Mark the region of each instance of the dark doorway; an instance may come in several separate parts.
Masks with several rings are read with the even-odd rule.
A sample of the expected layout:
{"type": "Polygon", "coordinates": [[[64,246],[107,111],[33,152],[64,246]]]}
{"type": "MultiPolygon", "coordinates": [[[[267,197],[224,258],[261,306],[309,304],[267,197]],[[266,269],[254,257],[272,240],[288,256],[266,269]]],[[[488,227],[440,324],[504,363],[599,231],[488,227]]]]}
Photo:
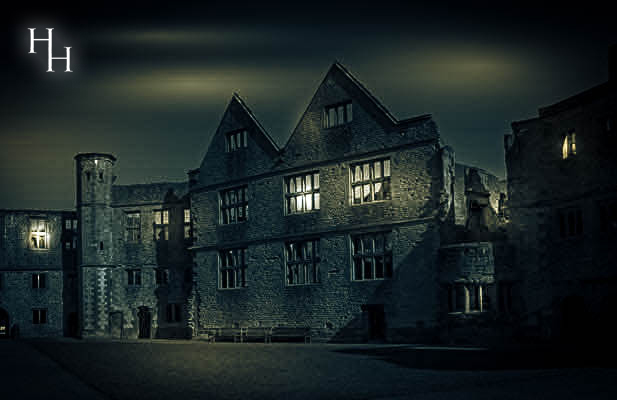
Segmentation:
{"type": "Polygon", "coordinates": [[[151,321],[152,319],[150,309],[147,307],[144,306],[140,307],[138,312],[139,324],[139,329],[138,338],[150,338],[151,326],[151,321]]]}
{"type": "Polygon", "coordinates": [[[579,296],[569,296],[564,299],[562,303],[562,323],[561,327],[562,331],[562,340],[571,343],[578,343],[584,340],[585,333],[588,328],[587,319],[587,312],[583,298],[579,296]]]}
{"type": "Polygon", "coordinates": [[[0,309],[0,338],[8,338],[10,335],[10,325],[9,316],[7,311],[1,308],[0,309]]]}
{"type": "MultiPolygon", "coordinates": [[[[113,312],[109,314],[110,337],[116,339],[122,338],[123,320],[123,316],[122,312],[113,312]]],[[[140,321],[140,334],[141,332],[141,319],[140,321]]]]}
{"type": "Polygon", "coordinates": [[[67,323],[67,335],[70,337],[77,337],[78,335],[78,320],[77,313],[75,312],[70,312],[68,316],[67,323]]]}
{"type": "Polygon", "coordinates": [[[368,304],[363,306],[363,310],[367,312],[368,324],[368,339],[372,341],[377,340],[385,340],[385,319],[384,304],[368,304]]]}

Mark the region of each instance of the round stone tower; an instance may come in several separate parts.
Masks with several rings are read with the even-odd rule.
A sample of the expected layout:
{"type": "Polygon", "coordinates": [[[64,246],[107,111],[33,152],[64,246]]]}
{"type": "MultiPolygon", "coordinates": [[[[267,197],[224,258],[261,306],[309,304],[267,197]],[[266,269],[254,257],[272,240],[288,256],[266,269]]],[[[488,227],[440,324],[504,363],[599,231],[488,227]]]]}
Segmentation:
{"type": "Polygon", "coordinates": [[[111,207],[115,157],[113,155],[97,153],[83,153],[75,156],[76,164],[76,202],[79,231],[78,253],[79,297],[79,312],[80,330],[82,336],[109,336],[109,316],[112,293],[111,277],[113,266],[113,244],[112,231],[113,211],[111,207]]]}

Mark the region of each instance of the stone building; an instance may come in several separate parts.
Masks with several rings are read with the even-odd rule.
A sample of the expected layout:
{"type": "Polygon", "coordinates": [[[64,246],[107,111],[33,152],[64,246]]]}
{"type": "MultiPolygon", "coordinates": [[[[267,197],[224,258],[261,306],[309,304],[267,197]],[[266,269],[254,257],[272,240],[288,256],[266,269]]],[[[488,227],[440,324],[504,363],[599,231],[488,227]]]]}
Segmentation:
{"type": "Polygon", "coordinates": [[[505,153],[508,181],[508,197],[507,208],[508,234],[513,254],[498,273],[505,299],[505,311],[510,312],[515,325],[521,327],[521,335],[528,336],[580,340],[591,336],[595,340],[611,332],[603,325],[617,304],[617,272],[615,268],[617,227],[617,158],[614,153],[617,143],[617,48],[613,45],[610,60],[608,81],[552,105],[540,108],[537,117],[512,123],[512,134],[505,135],[505,153]]]}
{"type": "MultiPolygon", "coordinates": [[[[39,250],[31,247],[27,232],[16,234],[29,224],[16,221],[18,211],[3,211],[0,305],[10,319],[7,326],[20,325],[22,335],[39,336],[30,315],[39,307],[35,289],[28,305],[14,305],[24,289],[13,281],[26,277],[21,265],[57,274],[55,286],[47,288],[47,326],[52,334],[71,334],[76,314],[75,332],[82,337],[194,337],[214,327],[310,327],[315,339],[335,341],[452,341],[459,328],[495,318],[495,240],[499,239],[503,183],[484,170],[455,163],[454,150],[441,144],[439,132],[430,114],[398,120],[341,65],[336,62],[328,71],[284,147],[280,149],[239,96],[233,95],[198,169],[190,170],[187,182],[114,186],[114,155],[92,153],[76,155],[77,209],[71,214],[77,247],[70,269],[61,260],[60,218],[47,211],[48,247],[41,254],[53,261],[31,260],[39,250]],[[23,275],[9,276],[13,268],[23,275]]],[[[23,221],[37,219],[37,212],[23,212],[23,221]]]]}

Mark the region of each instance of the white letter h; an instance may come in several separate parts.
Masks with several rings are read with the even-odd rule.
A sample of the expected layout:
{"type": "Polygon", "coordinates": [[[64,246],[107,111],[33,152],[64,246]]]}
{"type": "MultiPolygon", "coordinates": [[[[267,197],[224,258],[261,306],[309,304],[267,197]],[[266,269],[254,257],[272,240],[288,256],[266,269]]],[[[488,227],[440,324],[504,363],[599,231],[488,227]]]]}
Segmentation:
{"type": "Polygon", "coordinates": [[[48,41],[48,70],[45,72],[54,72],[52,68],[52,63],[54,59],[62,59],[66,60],[66,68],[65,72],[73,72],[70,68],[70,51],[71,47],[65,47],[66,51],[66,57],[52,57],[52,32],[54,28],[46,28],[48,31],[48,39],[34,39],[34,30],[37,28],[28,28],[30,31],[30,50],[29,54],[35,54],[34,47],[34,41],[48,41]]]}

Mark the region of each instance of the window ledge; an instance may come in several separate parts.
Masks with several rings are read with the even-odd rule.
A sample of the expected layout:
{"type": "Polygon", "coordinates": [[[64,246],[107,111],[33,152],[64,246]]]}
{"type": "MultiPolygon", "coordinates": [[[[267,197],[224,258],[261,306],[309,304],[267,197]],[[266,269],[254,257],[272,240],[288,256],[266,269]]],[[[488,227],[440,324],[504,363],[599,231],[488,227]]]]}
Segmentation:
{"type": "Polygon", "coordinates": [[[247,223],[249,221],[247,220],[243,221],[242,221],[230,223],[225,224],[221,223],[219,223],[218,222],[217,227],[222,227],[238,225],[247,223]]]}
{"type": "Polygon", "coordinates": [[[287,213],[284,215],[285,217],[290,216],[306,215],[317,214],[322,210],[320,209],[315,209],[315,210],[299,212],[289,213],[287,213]]]}
{"type": "Polygon", "coordinates": [[[316,282],[314,283],[295,284],[285,284],[285,288],[289,288],[304,287],[317,286],[321,285],[321,282],[316,282]]]}
{"type": "Polygon", "coordinates": [[[247,289],[247,286],[242,286],[244,287],[225,288],[217,288],[218,291],[238,291],[247,289]]]}
{"type": "Polygon", "coordinates": [[[391,202],[392,200],[393,199],[388,199],[386,200],[380,200],[368,202],[364,202],[359,204],[356,204],[352,203],[351,206],[354,207],[369,205],[379,204],[384,203],[391,202]]]}
{"type": "Polygon", "coordinates": [[[389,281],[393,279],[391,278],[376,278],[372,279],[368,279],[358,280],[352,279],[351,282],[355,282],[360,283],[366,282],[383,281],[389,281]]]}

